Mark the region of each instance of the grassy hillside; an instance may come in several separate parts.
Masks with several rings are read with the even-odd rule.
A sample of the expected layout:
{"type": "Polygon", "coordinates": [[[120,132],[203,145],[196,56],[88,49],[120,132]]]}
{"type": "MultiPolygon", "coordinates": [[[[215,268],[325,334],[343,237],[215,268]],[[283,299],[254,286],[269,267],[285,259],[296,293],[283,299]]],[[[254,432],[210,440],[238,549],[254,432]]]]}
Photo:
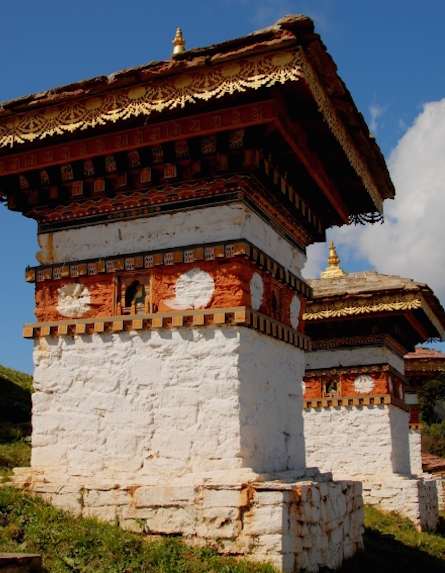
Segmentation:
{"type": "Polygon", "coordinates": [[[0,546],[3,551],[18,551],[43,553],[44,572],[59,573],[71,572],[94,573],[99,572],[118,573],[274,573],[274,569],[267,565],[250,564],[246,562],[238,562],[231,558],[220,556],[210,549],[191,549],[173,537],[158,539],[148,544],[140,535],[125,532],[117,526],[108,525],[92,519],[75,519],[35,498],[31,497],[12,488],[2,488],[0,492],[0,546]]]}
{"type": "Polygon", "coordinates": [[[14,466],[24,466],[29,465],[31,424],[31,404],[32,376],[0,366],[0,478],[9,474],[14,466]]]}
{"type": "MultiPolygon", "coordinates": [[[[38,498],[8,487],[0,488],[0,546],[3,551],[39,552],[43,555],[44,573],[57,573],[74,572],[91,573],[99,571],[114,573],[271,573],[275,570],[267,565],[258,565],[221,556],[209,549],[192,549],[181,543],[179,538],[166,537],[147,542],[142,536],[122,531],[119,527],[102,523],[92,519],[76,519],[46,504],[38,498]]],[[[443,573],[445,569],[445,531],[434,533],[417,533],[411,523],[394,515],[384,514],[372,508],[365,508],[365,549],[343,565],[339,573],[393,573],[401,571],[405,573],[443,573]]]]}

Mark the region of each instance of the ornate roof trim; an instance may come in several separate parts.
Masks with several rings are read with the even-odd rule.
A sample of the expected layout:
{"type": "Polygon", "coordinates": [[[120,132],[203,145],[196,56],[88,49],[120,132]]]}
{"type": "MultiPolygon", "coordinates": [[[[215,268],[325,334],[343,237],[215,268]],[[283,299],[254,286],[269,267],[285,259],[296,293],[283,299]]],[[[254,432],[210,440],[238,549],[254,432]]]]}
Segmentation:
{"type": "Polygon", "coordinates": [[[444,328],[441,323],[420,292],[414,293],[402,293],[398,292],[393,294],[379,294],[369,297],[358,296],[341,299],[337,298],[326,299],[309,304],[303,316],[303,320],[309,321],[350,316],[354,316],[379,312],[386,312],[422,309],[425,314],[443,339],[444,333],[444,328]]]}
{"type": "Polygon", "coordinates": [[[154,111],[160,112],[211,99],[238,92],[304,79],[332,133],[344,152],[349,162],[363,183],[378,211],[383,212],[383,200],[373,176],[322,85],[313,67],[301,46],[294,49],[266,53],[175,75],[159,80],[150,81],[119,90],[115,90],[30,111],[11,115],[0,121],[0,148],[6,147],[82,130],[142,115],[148,118],[154,111]]]}
{"type": "Polygon", "coordinates": [[[277,83],[283,84],[289,81],[297,81],[303,77],[301,50],[297,49],[263,54],[248,58],[184,73],[160,80],[151,81],[128,88],[106,92],[99,95],[10,116],[0,122],[0,147],[5,147],[54,136],[98,126],[143,115],[149,117],[154,110],[158,112],[195,103],[200,100],[206,101],[236,92],[243,92],[249,89],[257,89],[263,86],[271,87],[277,83]]]}
{"type": "Polygon", "coordinates": [[[445,372],[445,359],[437,358],[410,359],[408,361],[405,356],[405,371],[410,373],[415,372],[445,372]]]}

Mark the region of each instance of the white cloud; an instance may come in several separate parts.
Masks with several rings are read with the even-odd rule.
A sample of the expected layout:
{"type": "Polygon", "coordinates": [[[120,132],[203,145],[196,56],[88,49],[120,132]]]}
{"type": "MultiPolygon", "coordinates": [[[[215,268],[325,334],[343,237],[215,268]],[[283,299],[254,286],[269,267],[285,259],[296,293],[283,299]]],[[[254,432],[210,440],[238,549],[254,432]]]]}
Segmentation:
{"type": "Polygon", "coordinates": [[[303,270],[303,276],[306,278],[319,278],[320,272],[325,269],[327,265],[328,251],[327,243],[316,243],[308,247],[307,256],[307,262],[303,270]]]}
{"type": "Polygon", "coordinates": [[[288,14],[293,12],[294,7],[293,3],[288,0],[261,0],[252,3],[252,15],[249,20],[257,27],[260,28],[269,26],[275,23],[279,19],[288,14]]]}
{"type": "Polygon", "coordinates": [[[377,121],[380,116],[386,111],[386,108],[377,104],[373,104],[369,106],[369,111],[371,118],[369,126],[372,133],[377,133],[378,129],[379,126],[377,121]]]}
{"type": "MultiPolygon", "coordinates": [[[[396,188],[396,199],[392,201],[385,201],[385,221],[384,225],[351,226],[335,229],[329,234],[337,246],[340,257],[352,250],[356,259],[366,258],[369,262],[369,267],[385,274],[396,274],[426,283],[434,290],[437,296],[445,302],[445,98],[443,100],[426,104],[412,126],[399,141],[388,161],[391,176],[396,188]]],[[[315,247],[315,259],[320,258],[319,247],[315,247]]],[[[314,247],[310,247],[308,256],[312,257],[314,247]]],[[[312,267],[317,265],[311,262],[312,267]]]]}

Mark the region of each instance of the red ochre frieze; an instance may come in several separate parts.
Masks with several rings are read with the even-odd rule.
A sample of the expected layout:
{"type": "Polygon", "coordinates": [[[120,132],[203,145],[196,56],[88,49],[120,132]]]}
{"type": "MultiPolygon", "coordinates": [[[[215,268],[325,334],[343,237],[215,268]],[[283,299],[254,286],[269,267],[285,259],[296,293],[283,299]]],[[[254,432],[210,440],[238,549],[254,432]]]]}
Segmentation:
{"type": "Polygon", "coordinates": [[[404,402],[407,379],[395,369],[386,363],[377,365],[361,366],[306,372],[304,379],[305,385],[304,400],[317,400],[329,398],[346,398],[360,396],[388,395],[404,402]]]}
{"type": "Polygon", "coordinates": [[[121,264],[122,270],[116,270],[116,263],[125,259],[114,260],[114,272],[47,280],[36,283],[36,317],[39,322],[64,321],[67,317],[80,318],[94,318],[142,313],[162,313],[193,308],[255,307],[259,312],[289,327],[296,321],[300,332],[304,332],[301,317],[305,307],[305,299],[300,296],[296,302],[296,288],[279,281],[268,270],[245,258],[230,258],[197,261],[193,263],[179,262],[173,264],[175,252],[162,254],[164,264],[146,269],[125,270],[121,264]],[[293,305],[299,310],[297,315],[293,309],[293,305]]]}

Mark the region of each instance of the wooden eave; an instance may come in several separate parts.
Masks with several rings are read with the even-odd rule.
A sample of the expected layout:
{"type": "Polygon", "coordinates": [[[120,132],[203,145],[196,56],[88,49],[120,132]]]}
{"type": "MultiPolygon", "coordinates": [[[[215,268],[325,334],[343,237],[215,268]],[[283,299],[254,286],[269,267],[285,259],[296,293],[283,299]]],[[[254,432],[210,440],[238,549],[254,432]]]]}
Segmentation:
{"type": "MultiPolygon", "coordinates": [[[[445,326],[445,312],[439,301],[432,291],[425,285],[414,283],[413,288],[393,289],[382,289],[351,294],[345,293],[332,296],[318,295],[315,288],[312,301],[307,302],[306,311],[306,320],[314,304],[332,307],[337,303],[351,303],[357,307],[357,312],[348,315],[320,317],[314,320],[307,320],[307,324],[324,323],[328,321],[345,320],[372,320],[389,316],[401,316],[412,328],[418,335],[415,345],[430,339],[443,339],[445,326]],[[394,299],[398,297],[402,298],[410,294],[421,296],[422,305],[416,308],[397,308],[397,302],[393,308],[379,309],[377,304],[375,308],[361,312],[360,308],[366,308],[366,301],[371,301],[377,296],[384,301],[385,297],[394,299]]],[[[308,283],[314,288],[313,281],[308,283]]]]}
{"type": "MultiPolygon", "coordinates": [[[[303,16],[291,16],[278,21],[275,25],[247,36],[205,48],[190,50],[171,60],[152,63],[118,72],[109,76],[102,76],[6,102],[0,108],[0,124],[33,110],[45,110],[71,102],[78,102],[122,89],[135,87],[150,81],[184,76],[197,70],[205,70],[224,63],[239,62],[248,57],[301,47],[316,73],[325,93],[344,125],[352,142],[375,182],[382,199],[394,197],[394,190],[383,158],[363,119],[344,84],[337,74],[337,69],[318,35],[314,34],[312,20],[303,16]]],[[[342,165],[339,175],[350,182],[350,197],[340,197],[330,190],[327,195],[337,213],[338,220],[332,220],[327,224],[344,224],[350,214],[373,211],[374,205],[360,183],[360,178],[352,169],[340,146],[326,126],[320,121],[320,129],[325,132],[323,138],[331,143],[326,146],[334,150],[334,159],[330,161],[323,157],[324,144],[320,144],[317,153],[321,158],[328,179],[332,177],[333,166],[342,165]],[[342,208],[339,202],[346,200],[347,209],[342,208]]],[[[0,158],[16,153],[19,149],[30,150],[57,142],[90,134],[92,129],[81,132],[75,131],[72,135],[65,134],[14,146],[11,150],[7,148],[0,149],[0,158]]],[[[211,108],[241,100],[247,96],[234,94],[224,96],[220,101],[210,100],[211,108]]],[[[292,84],[305,84],[304,77],[302,82],[288,82],[274,89],[290,95],[294,92],[292,84]]],[[[151,122],[176,114],[165,111],[145,120],[151,122]]],[[[195,104],[181,109],[181,113],[192,114],[202,106],[195,104]]],[[[118,128],[119,122],[105,126],[105,132],[118,128]]]]}

